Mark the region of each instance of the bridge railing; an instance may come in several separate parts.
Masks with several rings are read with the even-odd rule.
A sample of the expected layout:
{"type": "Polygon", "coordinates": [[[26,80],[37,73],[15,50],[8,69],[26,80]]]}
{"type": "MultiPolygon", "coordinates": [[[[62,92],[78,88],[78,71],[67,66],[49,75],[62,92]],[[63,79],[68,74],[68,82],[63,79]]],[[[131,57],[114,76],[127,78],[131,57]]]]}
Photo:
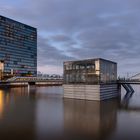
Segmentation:
{"type": "Polygon", "coordinates": [[[118,80],[116,81],[118,82],[140,82],[140,79],[120,79],[118,80]]]}
{"type": "Polygon", "coordinates": [[[63,80],[63,78],[51,78],[37,77],[13,77],[9,79],[8,78],[7,82],[12,82],[16,81],[14,82],[23,81],[43,81],[56,80],[63,80]]]}

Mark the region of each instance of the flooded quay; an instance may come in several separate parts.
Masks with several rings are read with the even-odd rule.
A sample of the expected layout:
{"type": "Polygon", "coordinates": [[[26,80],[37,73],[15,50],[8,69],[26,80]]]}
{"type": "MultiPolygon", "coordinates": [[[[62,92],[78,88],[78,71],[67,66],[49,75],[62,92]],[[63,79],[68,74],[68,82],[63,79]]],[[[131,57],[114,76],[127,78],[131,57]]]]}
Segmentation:
{"type": "Polygon", "coordinates": [[[61,139],[76,140],[84,139],[89,140],[101,140],[113,140],[136,139],[134,140],[140,139],[140,135],[139,131],[140,127],[140,85],[134,85],[135,93],[132,95],[125,95],[125,90],[122,89],[121,99],[115,99],[98,102],[99,101],[91,101],[83,100],[69,99],[63,98],[63,86],[43,87],[36,87],[32,86],[29,91],[26,87],[0,89],[0,135],[2,140],[13,140],[17,139],[32,140],[61,139]]]}

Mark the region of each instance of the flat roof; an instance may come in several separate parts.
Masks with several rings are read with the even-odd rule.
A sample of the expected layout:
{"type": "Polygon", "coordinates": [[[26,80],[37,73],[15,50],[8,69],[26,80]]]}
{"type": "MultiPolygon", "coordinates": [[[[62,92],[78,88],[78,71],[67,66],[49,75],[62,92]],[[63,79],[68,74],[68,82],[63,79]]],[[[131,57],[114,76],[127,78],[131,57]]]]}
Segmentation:
{"type": "Polygon", "coordinates": [[[111,63],[117,64],[117,63],[110,60],[105,59],[101,58],[92,58],[94,59],[90,58],[92,59],[87,59],[79,60],[67,61],[63,62],[65,63],[72,62],[77,62],[90,61],[100,60],[107,61],[111,63]]]}
{"type": "Polygon", "coordinates": [[[37,28],[31,26],[18,21],[14,20],[10,18],[8,18],[4,16],[0,15],[0,17],[5,18],[10,21],[21,24],[25,26],[27,26],[33,29],[33,30],[37,30],[37,28]]]}

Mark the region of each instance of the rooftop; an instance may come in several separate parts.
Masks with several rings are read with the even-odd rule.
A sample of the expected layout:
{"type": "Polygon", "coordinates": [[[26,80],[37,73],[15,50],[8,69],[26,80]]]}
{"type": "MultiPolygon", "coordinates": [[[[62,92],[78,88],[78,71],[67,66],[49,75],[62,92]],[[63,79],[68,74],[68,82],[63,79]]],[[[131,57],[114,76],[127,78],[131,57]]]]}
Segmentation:
{"type": "Polygon", "coordinates": [[[10,21],[24,25],[25,27],[29,27],[30,29],[37,30],[37,28],[31,26],[18,21],[14,20],[10,18],[8,18],[4,16],[0,15],[0,18],[4,18],[10,21]]]}
{"type": "Polygon", "coordinates": [[[72,62],[77,62],[90,61],[101,60],[106,61],[117,64],[117,63],[112,61],[101,58],[90,58],[92,59],[88,59],[76,60],[70,61],[66,61],[63,63],[72,62]]]}

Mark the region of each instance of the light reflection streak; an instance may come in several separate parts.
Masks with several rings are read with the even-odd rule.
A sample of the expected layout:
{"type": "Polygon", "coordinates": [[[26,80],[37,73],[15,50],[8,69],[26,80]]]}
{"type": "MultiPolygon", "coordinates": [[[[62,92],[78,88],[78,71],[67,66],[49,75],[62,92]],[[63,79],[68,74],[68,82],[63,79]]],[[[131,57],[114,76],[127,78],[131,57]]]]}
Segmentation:
{"type": "Polygon", "coordinates": [[[0,120],[2,118],[4,109],[4,95],[2,90],[0,90],[0,120]]]}

